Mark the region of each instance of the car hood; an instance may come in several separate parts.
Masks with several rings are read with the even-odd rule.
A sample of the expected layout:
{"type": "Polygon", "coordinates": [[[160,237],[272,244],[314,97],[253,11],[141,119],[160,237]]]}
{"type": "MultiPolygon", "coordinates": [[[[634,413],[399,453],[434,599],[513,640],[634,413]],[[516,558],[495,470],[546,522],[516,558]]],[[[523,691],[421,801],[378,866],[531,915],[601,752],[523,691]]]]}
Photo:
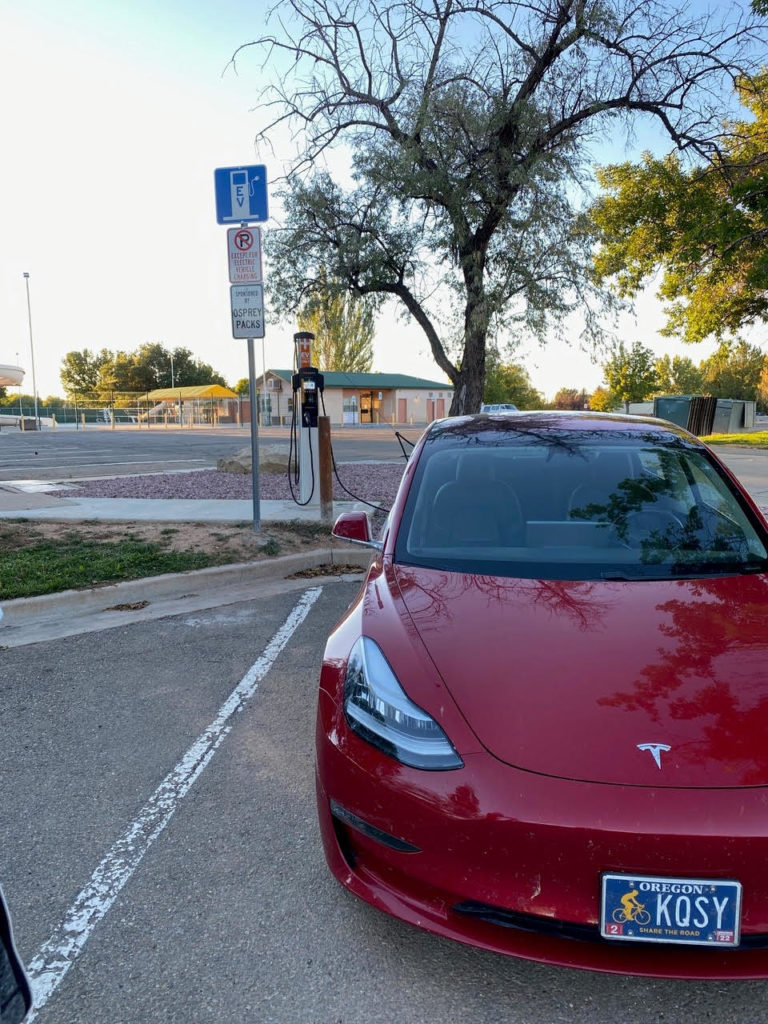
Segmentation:
{"type": "Polygon", "coordinates": [[[768,577],[763,575],[693,580],[627,582],[522,580],[395,566],[394,577],[408,613],[443,680],[479,741],[498,759],[525,770],[578,780],[655,787],[714,787],[768,785],[768,577]]]}

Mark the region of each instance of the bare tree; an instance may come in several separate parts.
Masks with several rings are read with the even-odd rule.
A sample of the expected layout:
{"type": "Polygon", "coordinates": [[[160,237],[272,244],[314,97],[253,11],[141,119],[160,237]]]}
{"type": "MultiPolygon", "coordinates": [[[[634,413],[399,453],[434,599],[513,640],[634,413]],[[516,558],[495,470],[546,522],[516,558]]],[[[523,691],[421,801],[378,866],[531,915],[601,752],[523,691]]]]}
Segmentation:
{"type": "Polygon", "coordinates": [[[580,192],[589,178],[589,143],[619,129],[618,118],[638,114],[654,119],[679,149],[710,155],[735,76],[752,74],[763,50],[756,16],[731,2],[699,17],[674,0],[407,0],[385,4],[369,0],[282,0],[268,16],[269,33],[236,51],[236,63],[247,47],[257,47],[271,77],[259,98],[267,121],[257,140],[267,143],[277,127],[290,126],[299,146],[284,189],[286,220],[283,229],[270,232],[272,296],[281,312],[296,309],[312,291],[321,265],[355,294],[395,299],[425,332],[435,361],[455,386],[452,413],[475,411],[482,400],[487,343],[504,329],[507,337],[563,338],[565,317],[578,310],[590,338],[599,337],[601,298],[591,276],[591,238],[576,226],[580,192]],[[344,190],[319,163],[342,147],[351,155],[353,186],[344,190]]]}

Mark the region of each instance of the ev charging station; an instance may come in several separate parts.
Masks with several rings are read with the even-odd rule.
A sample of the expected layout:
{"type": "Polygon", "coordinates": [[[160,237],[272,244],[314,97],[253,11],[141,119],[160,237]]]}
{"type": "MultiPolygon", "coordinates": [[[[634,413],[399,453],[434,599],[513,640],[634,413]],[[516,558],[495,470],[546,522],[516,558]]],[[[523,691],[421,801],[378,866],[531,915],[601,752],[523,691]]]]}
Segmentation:
{"type": "Polygon", "coordinates": [[[312,508],[320,506],[320,462],[318,432],[318,422],[320,398],[324,389],[324,377],[312,363],[312,344],[315,336],[310,332],[297,332],[294,336],[297,370],[292,377],[293,400],[294,404],[293,414],[294,424],[298,424],[298,480],[299,488],[298,503],[312,508]]]}

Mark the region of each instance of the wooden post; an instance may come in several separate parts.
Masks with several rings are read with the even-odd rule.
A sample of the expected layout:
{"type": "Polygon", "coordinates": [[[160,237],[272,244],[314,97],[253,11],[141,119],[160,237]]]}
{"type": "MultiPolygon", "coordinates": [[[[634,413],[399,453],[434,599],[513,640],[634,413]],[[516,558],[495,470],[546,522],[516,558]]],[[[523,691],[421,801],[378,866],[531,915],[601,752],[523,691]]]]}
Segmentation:
{"type": "Polygon", "coordinates": [[[318,453],[319,471],[320,503],[321,521],[326,522],[331,522],[333,518],[333,483],[330,417],[326,416],[318,416],[318,453]]]}

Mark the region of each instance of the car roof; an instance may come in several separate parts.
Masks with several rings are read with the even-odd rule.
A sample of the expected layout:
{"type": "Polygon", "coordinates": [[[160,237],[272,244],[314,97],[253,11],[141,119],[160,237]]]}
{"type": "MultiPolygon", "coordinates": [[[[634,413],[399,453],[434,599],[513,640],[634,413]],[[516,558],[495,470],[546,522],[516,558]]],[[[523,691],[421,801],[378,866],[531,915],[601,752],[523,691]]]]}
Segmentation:
{"type": "Polygon", "coordinates": [[[668,421],[651,417],[583,411],[543,410],[539,411],[518,411],[507,416],[496,414],[492,418],[485,414],[445,418],[433,424],[430,433],[443,435],[452,433],[459,436],[467,432],[467,427],[470,423],[476,428],[470,432],[476,434],[484,429],[490,433],[509,429],[519,434],[541,432],[539,431],[583,433],[593,439],[602,433],[607,439],[613,434],[655,436],[658,440],[677,441],[683,444],[705,447],[696,437],[684,429],[668,421]]]}

